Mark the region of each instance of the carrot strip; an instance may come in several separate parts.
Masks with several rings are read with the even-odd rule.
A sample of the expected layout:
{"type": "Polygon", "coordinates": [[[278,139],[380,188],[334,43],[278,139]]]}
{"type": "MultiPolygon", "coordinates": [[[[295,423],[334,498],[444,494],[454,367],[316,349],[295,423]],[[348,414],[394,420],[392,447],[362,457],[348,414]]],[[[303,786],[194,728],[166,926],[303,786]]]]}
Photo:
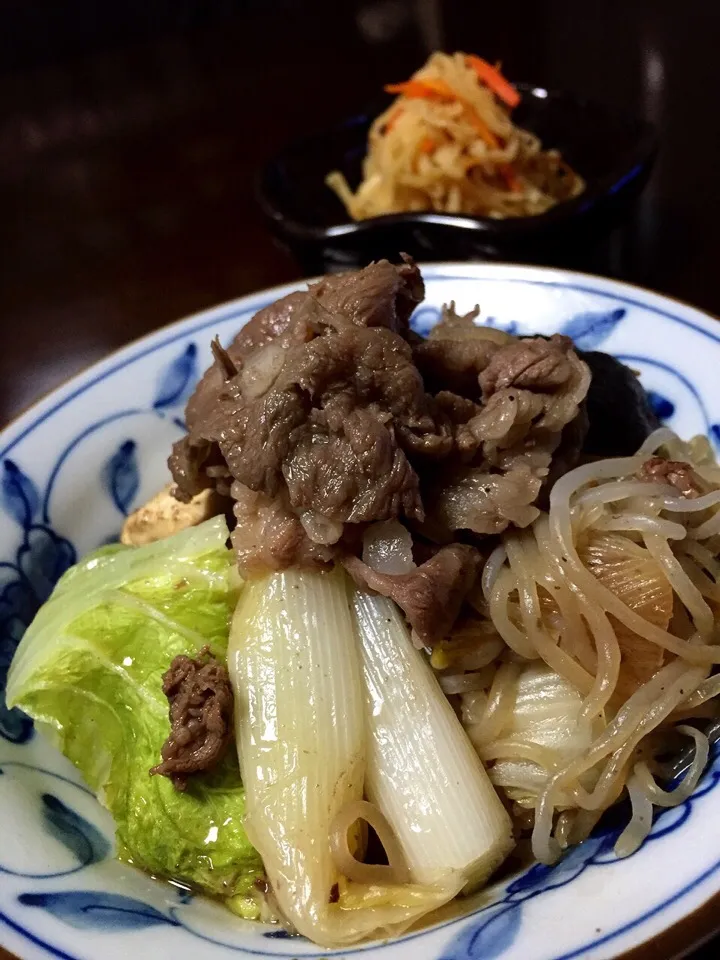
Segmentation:
{"type": "Polygon", "coordinates": [[[435,150],[437,145],[435,140],[430,137],[425,137],[420,143],[418,149],[418,153],[423,154],[431,154],[435,150]]]}
{"type": "Polygon", "coordinates": [[[401,95],[409,98],[430,99],[440,98],[450,100],[456,100],[464,104],[466,117],[479,135],[489,147],[497,149],[500,145],[499,140],[467,101],[456,93],[445,81],[432,79],[422,80],[415,79],[402,83],[386,85],[385,92],[401,95]]]}
{"type": "Polygon", "coordinates": [[[457,93],[443,80],[426,79],[422,80],[413,79],[406,82],[386,85],[384,89],[387,93],[402,95],[411,98],[431,99],[435,97],[450,99],[457,99],[457,93]]]}
{"type": "Polygon", "coordinates": [[[515,174],[510,164],[501,164],[498,169],[509,190],[514,193],[518,193],[522,191],[522,186],[518,178],[515,174]]]}
{"type": "Polygon", "coordinates": [[[491,89],[493,93],[511,109],[517,107],[520,102],[521,98],[519,93],[496,68],[486,61],[476,55],[467,55],[466,60],[467,65],[473,69],[479,80],[491,89]]]}

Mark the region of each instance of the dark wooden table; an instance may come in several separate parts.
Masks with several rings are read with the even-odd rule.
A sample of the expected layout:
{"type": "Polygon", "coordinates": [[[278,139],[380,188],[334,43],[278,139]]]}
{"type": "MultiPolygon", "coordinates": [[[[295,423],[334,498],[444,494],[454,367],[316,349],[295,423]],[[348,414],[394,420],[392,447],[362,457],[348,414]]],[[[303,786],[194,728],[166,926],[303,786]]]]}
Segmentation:
{"type": "MultiPolygon", "coordinates": [[[[434,48],[471,49],[503,62],[509,77],[576,91],[647,117],[661,127],[663,147],[652,181],[604,270],[720,313],[720,120],[718,114],[720,6],[704,0],[610,0],[580,4],[575,0],[523,0],[495,5],[463,0],[131,0],[106,5],[89,0],[4,0],[0,5],[0,425],[77,371],[126,342],[194,310],[301,275],[292,258],[274,245],[253,199],[253,178],[262,161],[288,140],[309,129],[319,129],[362,106],[385,82],[405,78],[434,48]]],[[[651,955],[666,959],[682,948],[683,933],[651,955]]],[[[720,944],[702,955],[717,957],[720,944]]]]}

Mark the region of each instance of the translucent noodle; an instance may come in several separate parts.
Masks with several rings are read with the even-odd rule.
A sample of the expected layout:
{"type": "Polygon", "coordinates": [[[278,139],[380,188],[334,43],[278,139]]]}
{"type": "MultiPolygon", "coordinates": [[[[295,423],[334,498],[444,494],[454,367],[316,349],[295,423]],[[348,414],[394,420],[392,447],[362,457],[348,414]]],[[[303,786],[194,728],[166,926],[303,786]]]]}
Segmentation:
{"type": "Polygon", "coordinates": [[[593,683],[593,677],[576,661],[557,646],[557,639],[552,638],[544,627],[541,616],[535,576],[538,574],[539,555],[537,549],[534,550],[523,534],[508,536],[506,540],[506,550],[520,600],[520,610],[526,635],[532,643],[536,652],[551,668],[574,684],[579,689],[589,693],[593,683]]]}
{"type": "Polygon", "coordinates": [[[616,531],[635,531],[653,534],[670,539],[683,539],[686,535],[686,530],[681,524],[669,521],[664,521],[652,517],[633,515],[629,515],[608,517],[595,524],[595,528],[599,530],[616,531]]]}
{"type": "Polygon", "coordinates": [[[511,663],[505,663],[498,669],[490,689],[485,709],[471,734],[471,738],[476,744],[495,740],[502,732],[512,709],[514,697],[514,684],[520,671],[519,665],[511,663]]]}
{"type": "Polygon", "coordinates": [[[712,665],[720,662],[715,604],[720,602],[720,475],[706,444],[696,440],[685,443],[665,428],[650,436],[637,456],[598,461],[574,469],[557,481],[551,490],[549,511],[523,531],[507,531],[485,567],[483,585],[492,621],[507,646],[491,685],[472,693],[473,711],[463,703],[463,721],[493,780],[524,808],[534,811],[532,846],[536,858],[551,863],[566,847],[587,837],[604,811],[626,793],[632,809],[629,824],[618,839],[616,853],[624,855],[636,850],[651,828],[653,808],[682,803],[695,789],[709,756],[708,736],[680,721],[720,714],[711,701],[720,695],[720,675],[710,676],[712,665]],[[550,708],[560,688],[534,694],[536,700],[518,699],[524,676],[540,661],[581,696],[574,725],[562,730],[550,708]],[[702,493],[687,498],[669,483],[643,481],[641,469],[651,454],[674,458],[696,471],[702,493]],[[677,733],[693,738],[695,751],[683,781],[667,789],[655,780],[663,754],[674,749],[677,733]]]}
{"type": "Polygon", "coordinates": [[[689,643],[656,626],[634,612],[596,579],[580,560],[574,541],[570,508],[570,497],[581,486],[593,481],[613,478],[639,469],[644,461],[640,458],[618,458],[584,466],[572,471],[559,480],[552,489],[550,501],[550,531],[558,554],[557,559],[564,564],[564,569],[572,587],[580,590],[640,636],[677,655],[699,663],[720,663],[720,648],[702,643],[689,643]]]}
{"type": "Polygon", "coordinates": [[[695,741],[695,753],[692,762],[681,783],[670,791],[663,790],[656,782],[645,762],[639,763],[635,769],[635,775],[643,785],[653,804],[664,807],[672,807],[684,802],[693,794],[707,763],[709,755],[709,742],[707,736],[692,726],[680,725],[675,729],[689,736],[695,741]]]}
{"type": "Polygon", "coordinates": [[[597,670],[594,684],[583,707],[583,715],[588,719],[600,714],[612,695],[618,680],[621,658],[618,640],[613,629],[604,612],[594,608],[592,604],[586,604],[585,614],[594,639],[597,658],[597,670]]]}
{"type": "Polygon", "coordinates": [[[489,601],[491,593],[499,572],[506,560],[507,556],[505,546],[500,544],[492,553],[485,564],[482,574],[481,582],[483,594],[486,600],[489,601]]]}
{"type": "Polygon", "coordinates": [[[538,655],[532,644],[531,640],[512,622],[509,605],[509,596],[517,589],[515,580],[511,570],[503,570],[498,577],[490,597],[490,615],[494,624],[509,647],[522,657],[530,659],[538,655]]]}
{"type": "Polygon", "coordinates": [[[635,773],[629,778],[627,787],[632,809],[632,818],[616,842],[615,851],[621,856],[628,856],[637,850],[650,832],[652,826],[653,810],[653,805],[646,790],[635,773]]]}
{"type": "Polygon", "coordinates": [[[714,698],[720,695],[720,675],[716,675],[711,677],[699,684],[694,693],[684,702],[683,707],[690,710],[701,705],[714,698]]]}
{"type": "Polygon", "coordinates": [[[535,744],[507,740],[489,744],[479,750],[481,758],[486,762],[501,758],[523,759],[528,760],[551,771],[555,769],[555,762],[552,753],[535,744]]]}
{"type": "Polygon", "coordinates": [[[710,638],[714,629],[714,618],[712,612],[700,593],[671,551],[667,542],[657,536],[649,536],[644,539],[648,550],[664,568],[667,578],[676,593],[690,614],[701,636],[705,638],[710,638]]]}

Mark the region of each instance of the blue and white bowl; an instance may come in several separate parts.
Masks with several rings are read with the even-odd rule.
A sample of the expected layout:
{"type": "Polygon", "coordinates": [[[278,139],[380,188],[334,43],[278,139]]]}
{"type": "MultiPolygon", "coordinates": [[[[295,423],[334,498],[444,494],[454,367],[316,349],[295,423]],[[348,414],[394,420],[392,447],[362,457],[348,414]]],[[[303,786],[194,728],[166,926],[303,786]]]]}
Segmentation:
{"type": "MultiPolygon", "coordinates": [[[[83,553],[117,537],[123,518],[167,481],[166,456],[172,442],[183,434],[183,404],[211,357],[209,343],[216,333],[226,341],[259,309],[295,287],[286,287],[257,294],[197,315],[135,343],[71,381],[20,418],[0,438],[0,943],[22,958],[58,957],[66,960],[189,958],[316,957],[326,954],[308,942],[236,918],[219,905],[151,879],[112,859],[112,822],[67,763],[18,711],[7,711],[2,695],[7,667],[20,636],[62,572],[83,553]]],[[[651,957],[667,959],[720,926],[711,902],[720,895],[720,761],[717,752],[695,795],[683,805],[660,814],[646,843],[630,858],[619,861],[613,856],[614,831],[591,837],[552,869],[538,865],[489,889],[475,911],[390,942],[341,951],[342,957],[360,953],[367,960],[561,960],[617,957],[643,944],[651,957]]],[[[437,321],[441,305],[453,299],[463,312],[480,303],[484,321],[515,333],[568,333],[582,349],[603,349],[637,369],[660,417],[683,436],[704,432],[720,445],[720,325],[708,316],[680,303],[616,282],[560,271],[501,265],[435,265],[423,269],[428,297],[413,318],[414,327],[423,334],[437,321]]]]}

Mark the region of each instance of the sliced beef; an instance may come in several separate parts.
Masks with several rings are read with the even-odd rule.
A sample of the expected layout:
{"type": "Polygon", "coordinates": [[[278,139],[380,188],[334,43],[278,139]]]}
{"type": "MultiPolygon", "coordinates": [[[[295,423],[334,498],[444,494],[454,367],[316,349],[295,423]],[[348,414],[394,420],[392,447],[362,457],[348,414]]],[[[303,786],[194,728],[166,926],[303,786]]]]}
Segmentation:
{"type": "Polygon", "coordinates": [[[335,317],[341,317],[359,326],[370,327],[382,326],[405,337],[409,330],[409,319],[414,309],[424,298],[424,284],[418,268],[408,257],[401,266],[394,266],[386,260],[371,264],[360,272],[327,276],[309,287],[309,295],[319,302],[328,322],[332,324],[335,317]]]}
{"type": "Polygon", "coordinates": [[[348,557],[342,562],[359,587],[374,591],[392,599],[400,606],[418,639],[424,645],[430,645],[447,635],[455,621],[465,598],[477,579],[481,564],[480,554],[472,546],[453,544],[442,548],[432,557],[412,572],[397,575],[379,573],[356,557],[348,557]]]}
{"type": "Polygon", "coordinates": [[[331,562],[335,554],[333,545],[339,537],[331,533],[325,535],[326,543],[316,542],[310,538],[299,515],[289,505],[283,497],[272,498],[261,492],[256,492],[235,481],[232,487],[236,525],[231,537],[240,569],[248,576],[262,574],[270,570],[282,570],[292,566],[319,567],[331,562]]]}
{"type": "Polygon", "coordinates": [[[289,294],[261,309],[240,330],[228,348],[229,355],[235,362],[240,361],[254,351],[272,342],[278,341],[284,345],[295,342],[304,342],[312,337],[313,333],[307,311],[308,295],[306,291],[299,291],[289,294]]]}
{"type": "Polygon", "coordinates": [[[446,542],[452,531],[464,529],[480,535],[499,534],[510,525],[527,526],[538,516],[537,502],[548,483],[556,452],[563,470],[571,469],[577,463],[587,427],[583,406],[590,379],[588,368],[577,356],[568,337],[557,337],[514,340],[498,347],[479,377],[484,403],[471,405],[448,393],[437,395],[436,402],[453,423],[456,448],[467,465],[444,472],[441,480],[429,477],[421,489],[427,517],[424,531],[446,542]]]}
{"type": "Polygon", "coordinates": [[[215,487],[215,483],[210,477],[207,469],[213,457],[220,455],[216,445],[198,438],[193,442],[188,434],[174,443],[168,461],[168,466],[174,481],[172,493],[179,501],[187,504],[196,496],[205,490],[215,487]]]}
{"type": "Polygon", "coordinates": [[[556,334],[549,338],[526,338],[514,341],[495,353],[490,362],[480,375],[480,382],[485,399],[501,390],[511,387],[553,393],[566,383],[571,375],[570,361],[574,346],[569,338],[556,334]]]}
{"type": "Polygon", "coordinates": [[[415,347],[415,356],[417,365],[431,391],[439,391],[451,386],[463,396],[472,399],[480,400],[480,391],[478,377],[498,348],[494,343],[484,340],[473,341],[469,340],[434,339],[430,338],[415,347]]]}
{"type": "MultiPolygon", "coordinates": [[[[307,292],[295,292],[261,309],[238,333],[224,353],[238,370],[242,368],[245,357],[273,342],[283,346],[293,343],[302,343],[312,338],[313,334],[306,307],[308,298],[307,292]]],[[[203,376],[190,399],[186,409],[186,421],[190,429],[211,413],[227,379],[227,372],[217,358],[203,376]]]]}
{"type": "Polygon", "coordinates": [[[457,315],[454,303],[443,309],[441,320],[430,332],[428,338],[414,346],[414,354],[416,363],[430,391],[437,392],[449,389],[469,399],[480,401],[479,374],[485,369],[499,348],[514,341],[510,335],[495,329],[478,325],[474,322],[479,312],[477,308],[466,315],[457,315]]]}
{"type": "Polygon", "coordinates": [[[613,357],[599,352],[581,352],[580,356],[590,369],[592,377],[586,400],[589,428],[582,452],[595,457],[629,456],[635,453],[649,434],[660,425],[637,375],[628,367],[613,357]]]}
{"type": "Polygon", "coordinates": [[[175,446],[170,462],[178,497],[187,501],[204,487],[234,494],[237,527],[232,536],[242,572],[247,575],[294,565],[318,566],[357,551],[358,528],[370,523],[400,518],[435,544],[451,544],[458,531],[471,531],[475,538],[499,533],[509,525],[527,526],[538,514],[536,503],[557,457],[562,469],[573,467],[586,427],[581,411],[590,376],[566,337],[518,339],[501,331],[476,325],[476,311],[461,317],[451,305],[427,341],[418,343],[408,329],[410,313],[424,293],[417,268],[409,262],[395,268],[384,260],[356,273],[327,278],[260,311],[226,350],[214,344],[215,361],[187,407],[188,435],[175,446]]]}
{"type": "Polygon", "coordinates": [[[449,423],[453,435],[455,456],[463,462],[471,461],[477,453],[481,442],[473,430],[471,424],[482,413],[482,405],[448,390],[442,390],[434,398],[436,407],[446,418],[449,423]]]}
{"type": "Polygon", "coordinates": [[[177,790],[184,791],[191,776],[210,770],[221,760],[233,735],[233,696],[227,669],[210,654],[208,648],[203,648],[197,659],[182,655],[175,657],[163,677],[163,691],[169,700],[171,732],[161,749],[162,762],[151,769],[150,773],[168,777],[177,790]]]}
{"type": "Polygon", "coordinates": [[[697,498],[702,492],[702,486],[699,478],[690,464],[686,462],[669,460],[657,456],[649,459],[643,464],[638,473],[639,479],[647,482],[668,484],[672,486],[684,497],[691,499],[697,498]]]}
{"type": "Polygon", "coordinates": [[[423,519],[418,478],[400,444],[401,430],[418,440],[423,434],[438,435],[419,374],[413,364],[409,346],[400,336],[382,328],[369,329],[350,325],[284,351],[284,367],[267,393],[255,397],[234,382],[218,402],[214,413],[195,432],[202,430],[201,440],[216,443],[232,477],[250,489],[273,497],[286,492],[288,504],[297,511],[312,511],[334,521],[358,523],[400,516],[423,519]]]}
{"type": "MultiPolygon", "coordinates": [[[[316,335],[318,326],[333,323],[336,313],[344,320],[360,326],[382,326],[402,334],[408,331],[409,316],[424,296],[424,285],[418,269],[411,261],[397,267],[384,260],[371,265],[359,274],[354,273],[329,276],[310,286],[308,290],[291,293],[260,310],[239,332],[227,349],[227,356],[240,369],[248,356],[272,343],[284,348],[291,344],[307,342],[316,335]]],[[[222,365],[216,360],[200,382],[187,406],[186,420],[190,428],[208,413],[208,407],[214,404],[226,378],[222,365]]]]}
{"type": "Polygon", "coordinates": [[[219,402],[245,391],[256,397],[267,391],[282,368],[282,357],[285,349],[302,347],[325,331],[350,325],[361,327],[380,327],[402,334],[407,333],[409,316],[424,294],[424,286],[418,268],[410,261],[396,267],[384,260],[356,273],[328,277],[311,286],[307,291],[293,293],[262,309],[241,330],[224,353],[238,372],[236,377],[228,377],[226,366],[217,358],[201,380],[188,403],[186,413],[189,435],[175,444],[169,462],[178,498],[186,502],[203,488],[217,486],[207,468],[222,462],[217,442],[207,437],[206,421],[217,419],[219,402]]]}

